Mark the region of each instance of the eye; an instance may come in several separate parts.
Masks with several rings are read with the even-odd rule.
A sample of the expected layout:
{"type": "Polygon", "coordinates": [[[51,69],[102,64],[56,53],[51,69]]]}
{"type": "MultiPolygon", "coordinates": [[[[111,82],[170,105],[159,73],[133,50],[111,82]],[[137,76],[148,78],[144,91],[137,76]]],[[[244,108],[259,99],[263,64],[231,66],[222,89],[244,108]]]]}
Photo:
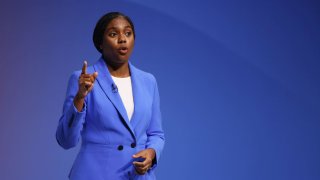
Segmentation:
{"type": "Polygon", "coordinates": [[[125,36],[129,37],[130,35],[131,37],[132,33],[133,32],[129,31],[125,33],[125,36]]]}
{"type": "Polygon", "coordinates": [[[108,35],[111,37],[115,37],[117,34],[114,32],[110,32],[108,35]]]}

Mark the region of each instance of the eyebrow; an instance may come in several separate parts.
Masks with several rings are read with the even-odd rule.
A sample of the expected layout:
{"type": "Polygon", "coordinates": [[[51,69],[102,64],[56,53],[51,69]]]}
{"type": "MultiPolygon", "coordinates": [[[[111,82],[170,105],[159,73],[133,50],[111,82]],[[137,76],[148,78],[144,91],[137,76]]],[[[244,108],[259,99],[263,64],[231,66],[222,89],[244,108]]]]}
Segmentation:
{"type": "MultiPolygon", "coordinates": [[[[106,31],[108,31],[112,29],[119,29],[116,27],[109,27],[111,28],[107,28],[106,31]]],[[[130,28],[132,31],[132,27],[128,25],[128,26],[123,27],[126,29],[126,28],[130,28]]]]}

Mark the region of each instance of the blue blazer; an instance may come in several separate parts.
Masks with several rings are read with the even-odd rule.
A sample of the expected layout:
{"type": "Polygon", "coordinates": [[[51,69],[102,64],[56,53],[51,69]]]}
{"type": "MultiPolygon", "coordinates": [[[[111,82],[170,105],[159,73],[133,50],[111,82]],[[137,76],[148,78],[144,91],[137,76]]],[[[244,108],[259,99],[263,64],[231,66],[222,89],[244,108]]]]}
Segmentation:
{"type": "Polygon", "coordinates": [[[164,133],[162,127],[159,96],[157,84],[153,75],[142,71],[136,68],[129,62],[129,67],[131,75],[134,104],[134,112],[130,122],[116,86],[104,61],[101,57],[93,66],[88,66],[87,73],[98,72],[98,76],[91,92],[86,96],[83,110],[79,113],[72,102],[78,90],[78,79],[81,72],[80,70],[73,73],[69,80],[66,97],[63,108],[63,113],[59,121],[56,133],[56,138],[60,146],[66,149],[76,146],[81,137],[82,142],[80,150],[70,171],[69,178],[75,180],[123,180],[127,179],[146,180],[151,180],[155,179],[154,170],[159,160],[164,144],[164,133]],[[153,166],[145,175],[139,175],[135,172],[132,155],[146,148],[154,148],[156,155],[153,166]]]}

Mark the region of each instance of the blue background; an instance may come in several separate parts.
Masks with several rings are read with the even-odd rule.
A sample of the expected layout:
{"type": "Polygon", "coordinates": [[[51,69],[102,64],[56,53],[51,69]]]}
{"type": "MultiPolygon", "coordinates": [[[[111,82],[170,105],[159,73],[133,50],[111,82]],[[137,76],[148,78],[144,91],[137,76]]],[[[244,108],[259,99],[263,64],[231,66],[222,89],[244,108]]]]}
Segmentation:
{"type": "Polygon", "coordinates": [[[166,135],[166,145],[156,172],[159,180],[177,179],[190,180],[198,179],[219,180],[319,180],[320,176],[320,50],[320,6],[317,0],[295,0],[291,1],[279,0],[218,0],[212,1],[186,0],[120,0],[91,1],[87,0],[47,1],[32,1],[2,0],[0,4],[0,74],[1,78],[0,99],[0,179],[7,180],[49,180],[66,179],[79,147],[66,151],[59,147],[54,136],[58,121],[61,114],[68,78],[73,71],[81,68],[84,58],[92,65],[100,56],[92,44],[92,34],[96,21],[107,11],[122,11],[132,18],[136,27],[136,40],[135,49],[131,61],[138,67],[155,75],[158,81],[161,99],[164,127],[166,135]]]}

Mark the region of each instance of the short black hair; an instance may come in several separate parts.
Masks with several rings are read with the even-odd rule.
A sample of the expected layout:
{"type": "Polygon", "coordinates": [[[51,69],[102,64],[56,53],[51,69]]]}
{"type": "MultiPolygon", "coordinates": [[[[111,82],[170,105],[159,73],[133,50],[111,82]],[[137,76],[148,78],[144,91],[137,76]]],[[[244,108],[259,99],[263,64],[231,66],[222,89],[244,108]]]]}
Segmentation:
{"type": "Polygon", "coordinates": [[[127,20],[131,26],[133,33],[135,39],[135,34],[134,25],[132,21],[129,17],[124,14],[120,12],[109,12],[101,17],[97,23],[94,30],[93,35],[93,40],[95,48],[101,53],[102,53],[102,49],[101,51],[100,46],[102,42],[105,30],[108,25],[112,20],[116,18],[121,17],[127,20]]]}

